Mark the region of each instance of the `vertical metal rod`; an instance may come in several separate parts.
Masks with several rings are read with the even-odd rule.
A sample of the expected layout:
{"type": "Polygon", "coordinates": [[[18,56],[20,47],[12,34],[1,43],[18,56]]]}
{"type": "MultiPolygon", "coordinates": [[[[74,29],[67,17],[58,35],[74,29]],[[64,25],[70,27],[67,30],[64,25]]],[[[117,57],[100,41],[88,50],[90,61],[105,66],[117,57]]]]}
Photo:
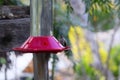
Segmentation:
{"type": "Polygon", "coordinates": [[[30,11],[31,15],[30,13],[31,17],[31,24],[30,22],[31,26],[31,27],[30,31],[31,29],[30,34],[33,36],[40,36],[41,26],[41,22],[40,24],[41,20],[40,22],[41,18],[42,6],[42,0],[30,0],[30,11]]]}
{"type": "MultiPolygon", "coordinates": [[[[39,36],[43,35],[41,36],[46,36],[50,35],[50,31],[52,26],[52,0],[32,0],[30,1],[31,17],[31,30],[30,32],[31,36],[39,36]]],[[[49,57],[50,55],[45,53],[42,53],[38,54],[33,54],[33,58],[34,70],[34,80],[49,80],[48,64],[49,57]]]]}
{"type": "MultiPolygon", "coordinates": [[[[41,32],[40,34],[41,26],[41,22],[40,24],[41,20],[40,22],[41,17],[42,7],[42,0],[30,0],[30,11],[31,21],[30,25],[31,23],[30,35],[33,36],[40,36],[41,32]]],[[[43,65],[45,64],[42,64],[40,65],[38,60],[37,57],[39,56],[39,58],[42,56],[36,55],[38,54],[33,54],[33,58],[34,70],[34,80],[45,80],[43,74],[42,76],[43,72],[42,74],[43,70],[42,72],[40,68],[42,67],[38,67],[43,65]],[[38,73],[41,72],[40,74],[38,73]]]]}

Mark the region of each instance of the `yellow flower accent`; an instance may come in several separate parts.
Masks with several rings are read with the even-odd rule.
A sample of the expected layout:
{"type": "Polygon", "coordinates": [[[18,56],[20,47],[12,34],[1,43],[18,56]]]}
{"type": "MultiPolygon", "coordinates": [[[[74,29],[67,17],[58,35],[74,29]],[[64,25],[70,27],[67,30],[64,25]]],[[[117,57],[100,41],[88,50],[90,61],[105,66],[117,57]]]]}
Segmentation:
{"type": "Polygon", "coordinates": [[[73,55],[75,60],[78,61],[80,60],[80,58],[84,59],[84,61],[86,64],[90,64],[92,61],[92,52],[89,44],[85,37],[84,30],[79,26],[74,26],[76,27],[71,26],[68,34],[71,44],[72,48],[71,51],[72,49],[73,55]]]}
{"type": "Polygon", "coordinates": [[[105,51],[103,43],[99,42],[99,49],[100,57],[102,61],[103,64],[105,64],[107,59],[108,54],[106,50],[105,51]]]}

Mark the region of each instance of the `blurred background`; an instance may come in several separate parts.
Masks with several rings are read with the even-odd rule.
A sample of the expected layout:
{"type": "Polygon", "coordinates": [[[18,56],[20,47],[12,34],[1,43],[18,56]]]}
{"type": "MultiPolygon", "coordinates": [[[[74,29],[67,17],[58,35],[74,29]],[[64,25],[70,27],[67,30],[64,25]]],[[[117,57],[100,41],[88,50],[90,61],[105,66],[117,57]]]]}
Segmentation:
{"type": "MultiPolygon", "coordinates": [[[[120,1],[118,0],[52,0],[53,4],[53,34],[59,41],[61,37],[65,40],[65,47],[66,45],[71,47],[71,50],[61,52],[55,55],[51,55],[49,62],[49,70],[50,80],[120,80],[120,30],[119,26],[120,22],[120,1]]],[[[26,54],[16,53],[12,51],[8,51],[6,52],[0,52],[0,80],[33,80],[33,63],[32,59],[33,57],[32,53],[26,54]]],[[[29,19],[30,15],[30,9],[29,4],[30,6],[30,0],[0,0],[0,19],[1,21],[6,20],[11,20],[27,18],[29,19]],[[13,14],[12,10],[17,12],[17,10],[19,10],[17,14],[21,14],[23,10],[25,12],[27,8],[27,12],[26,14],[18,15],[13,14]],[[4,12],[6,11],[7,13],[4,12]]]]}

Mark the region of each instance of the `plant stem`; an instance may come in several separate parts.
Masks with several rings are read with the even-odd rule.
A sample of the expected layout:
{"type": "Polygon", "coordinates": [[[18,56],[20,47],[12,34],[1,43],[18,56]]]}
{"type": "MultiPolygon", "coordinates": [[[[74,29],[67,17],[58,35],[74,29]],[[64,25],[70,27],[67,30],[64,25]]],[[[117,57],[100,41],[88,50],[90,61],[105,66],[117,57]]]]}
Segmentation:
{"type": "Polygon", "coordinates": [[[5,66],[5,80],[7,80],[7,66],[5,66]]]}
{"type": "Polygon", "coordinates": [[[53,57],[52,68],[52,73],[51,80],[54,80],[54,78],[55,66],[56,62],[55,61],[55,55],[53,53],[53,57]]]}
{"type": "Polygon", "coordinates": [[[118,29],[118,27],[116,27],[113,32],[110,43],[108,51],[108,54],[106,62],[106,70],[105,77],[106,75],[106,80],[108,80],[108,76],[109,64],[109,60],[111,56],[110,52],[111,54],[112,45],[113,47],[114,38],[118,29]]]}

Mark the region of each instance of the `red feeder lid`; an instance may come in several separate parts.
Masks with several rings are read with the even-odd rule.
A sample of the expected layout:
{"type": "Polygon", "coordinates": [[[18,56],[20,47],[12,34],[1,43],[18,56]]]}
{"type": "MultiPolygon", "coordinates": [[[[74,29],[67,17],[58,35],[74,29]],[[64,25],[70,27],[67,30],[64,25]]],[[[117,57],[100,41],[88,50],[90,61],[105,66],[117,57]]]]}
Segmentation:
{"type": "Polygon", "coordinates": [[[25,53],[38,53],[42,52],[53,53],[61,52],[62,51],[70,49],[68,48],[70,47],[65,47],[61,45],[59,41],[53,36],[42,36],[36,37],[30,36],[24,43],[21,47],[15,48],[13,48],[13,50],[25,53]]]}

